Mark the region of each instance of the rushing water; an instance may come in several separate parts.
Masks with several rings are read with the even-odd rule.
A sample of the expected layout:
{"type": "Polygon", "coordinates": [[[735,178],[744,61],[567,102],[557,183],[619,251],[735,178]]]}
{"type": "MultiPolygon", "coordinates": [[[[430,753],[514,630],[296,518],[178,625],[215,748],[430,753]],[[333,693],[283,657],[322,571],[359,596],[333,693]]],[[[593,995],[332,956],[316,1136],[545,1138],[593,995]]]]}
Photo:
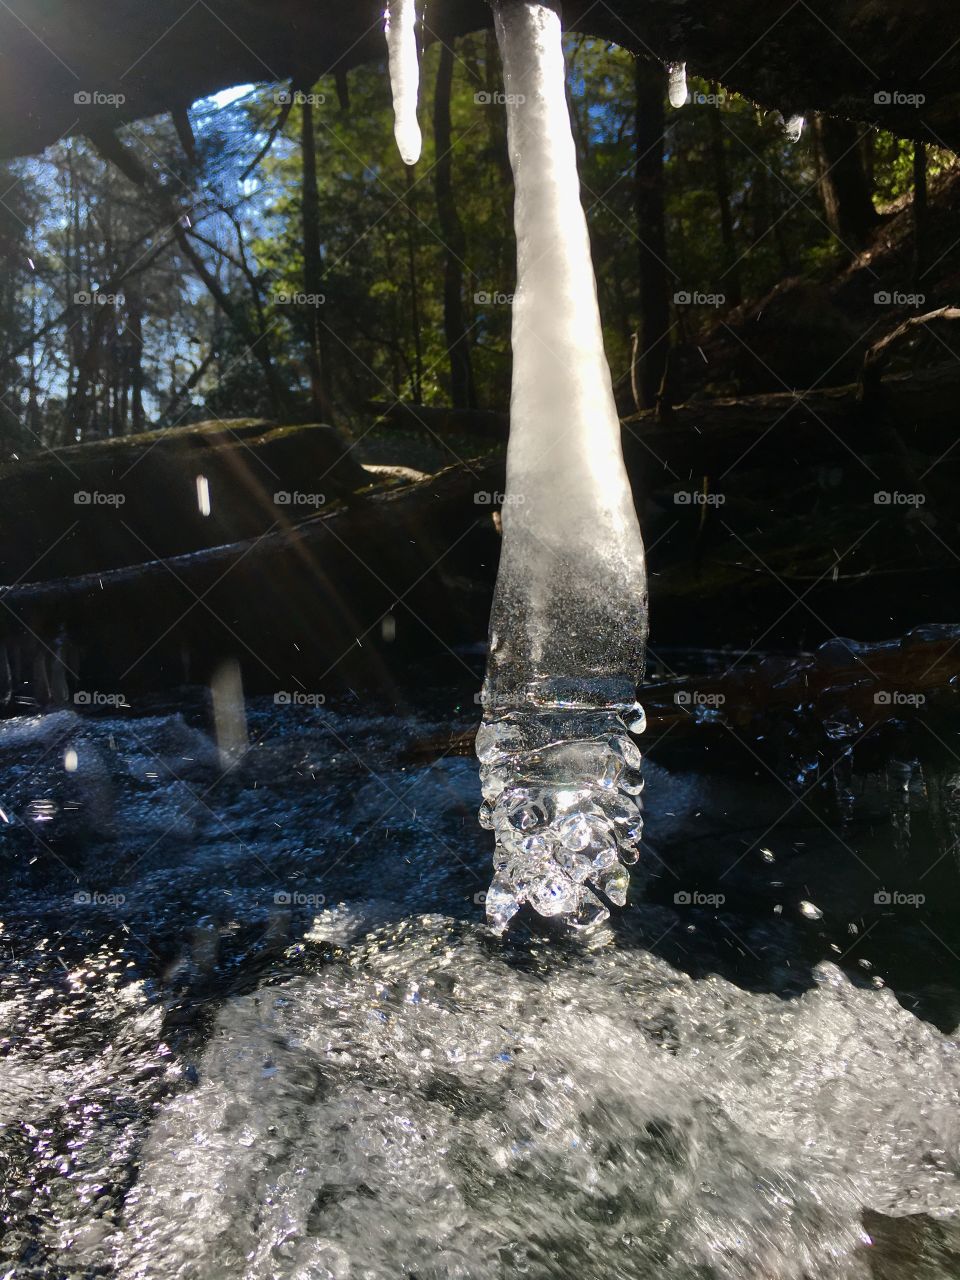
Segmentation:
{"type": "Polygon", "coordinates": [[[371,715],[359,706],[287,707],[250,704],[251,751],[225,775],[201,711],[82,720],[68,711],[0,725],[5,875],[2,1110],[3,1207],[0,1276],[210,1280],[429,1277],[680,1277],[684,1280],[955,1277],[959,1059],[954,1041],[920,1013],[952,1027],[959,983],[948,913],[902,907],[893,948],[858,858],[907,886],[940,857],[926,889],[952,865],[931,831],[929,792],[908,764],[846,781],[842,807],[828,785],[816,803],[831,832],[799,805],[776,826],[790,799],[777,782],[647,764],[650,826],[640,865],[652,871],[645,898],[580,941],[541,938],[521,928],[499,942],[481,924],[487,838],[472,819],[479,798],[473,761],[412,749],[449,726],[407,714],[371,715]],[[837,837],[857,856],[837,858],[837,837]]]}

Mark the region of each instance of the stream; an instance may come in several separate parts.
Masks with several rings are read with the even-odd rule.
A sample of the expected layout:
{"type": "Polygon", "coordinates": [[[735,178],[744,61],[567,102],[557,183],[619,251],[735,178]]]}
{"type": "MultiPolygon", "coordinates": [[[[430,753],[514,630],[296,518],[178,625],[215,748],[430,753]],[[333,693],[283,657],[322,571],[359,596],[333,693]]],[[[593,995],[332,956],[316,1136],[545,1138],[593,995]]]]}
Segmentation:
{"type": "Polygon", "coordinates": [[[648,742],[645,836],[630,906],[585,936],[557,937],[532,917],[499,940],[482,923],[491,835],[476,826],[479,789],[475,760],[421,746],[477,723],[478,709],[462,691],[433,686],[388,709],[350,697],[315,706],[248,700],[249,752],[225,773],[202,699],[83,717],[68,709],[0,724],[4,885],[0,1110],[3,1195],[0,1277],[219,1280],[550,1277],[806,1280],[816,1277],[952,1278],[960,1268],[956,1016],[960,1003],[960,947],[942,886],[952,884],[956,776],[892,757],[875,770],[791,792],[760,768],[743,777],[693,753],[680,767],[648,742]],[[926,889],[924,910],[904,899],[926,889]]]}

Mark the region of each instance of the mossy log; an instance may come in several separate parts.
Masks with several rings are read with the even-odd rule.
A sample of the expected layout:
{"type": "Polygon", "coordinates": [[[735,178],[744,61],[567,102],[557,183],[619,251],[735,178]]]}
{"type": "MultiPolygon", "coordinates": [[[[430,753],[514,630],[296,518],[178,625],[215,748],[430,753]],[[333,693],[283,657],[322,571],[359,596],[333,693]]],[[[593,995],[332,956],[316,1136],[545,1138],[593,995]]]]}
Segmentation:
{"type": "Polygon", "coordinates": [[[0,583],[45,580],[115,568],[229,543],[293,524],[369,484],[370,479],[335,429],[324,425],[276,427],[264,422],[247,420],[152,432],[34,454],[0,467],[0,583]]]}
{"type": "Polygon", "coordinates": [[[484,630],[491,583],[478,583],[478,565],[495,572],[497,541],[488,508],[476,505],[475,492],[502,486],[502,463],[486,463],[472,469],[461,465],[416,483],[383,487],[290,528],[273,528],[243,541],[106,571],[14,586],[0,592],[0,696],[12,711],[73,697],[78,690],[121,694],[132,701],[137,693],[205,681],[225,657],[239,660],[248,690],[326,692],[348,680],[382,687],[394,657],[407,662],[433,648],[473,639],[484,630]]]}

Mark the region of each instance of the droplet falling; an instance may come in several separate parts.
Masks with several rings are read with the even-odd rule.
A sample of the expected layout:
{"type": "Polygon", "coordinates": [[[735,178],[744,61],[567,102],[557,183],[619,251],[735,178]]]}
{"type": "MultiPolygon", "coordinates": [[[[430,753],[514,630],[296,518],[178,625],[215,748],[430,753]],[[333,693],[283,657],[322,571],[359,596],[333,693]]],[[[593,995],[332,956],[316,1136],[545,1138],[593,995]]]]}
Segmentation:
{"type": "Polygon", "coordinates": [[[667,64],[668,96],[670,104],[673,108],[679,108],[686,104],[688,94],[685,62],[672,62],[667,64]]]}
{"type": "Polygon", "coordinates": [[[209,484],[208,478],[202,475],[197,475],[196,480],[196,485],[198,508],[202,517],[208,517],[211,513],[211,502],[209,484]]]}
{"type": "Polygon", "coordinates": [[[384,27],[388,50],[389,72],[395,117],[394,132],[399,152],[404,164],[412,166],[419,160],[422,148],[422,138],[417,116],[420,69],[416,35],[416,11],[415,0],[391,0],[384,13],[384,27]]]}

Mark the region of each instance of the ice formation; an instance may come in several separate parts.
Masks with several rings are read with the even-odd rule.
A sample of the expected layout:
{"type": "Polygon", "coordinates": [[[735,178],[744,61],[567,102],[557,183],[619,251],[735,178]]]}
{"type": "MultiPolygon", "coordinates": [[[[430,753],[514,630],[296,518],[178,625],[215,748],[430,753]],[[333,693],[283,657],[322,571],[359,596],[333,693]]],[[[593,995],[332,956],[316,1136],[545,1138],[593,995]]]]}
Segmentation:
{"type": "Polygon", "coordinates": [[[799,141],[802,135],[805,119],[802,115],[794,114],[785,121],[784,128],[785,135],[788,141],[795,143],[799,141]]]}
{"type": "Polygon", "coordinates": [[[417,117],[419,81],[419,61],[416,37],[416,0],[391,0],[384,13],[384,26],[388,49],[389,72],[395,117],[394,132],[399,151],[405,165],[414,165],[421,156],[422,139],[417,117]]]}
{"type": "Polygon", "coordinates": [[[639,731],[641,714],[634,700],[646,633],[646,580],[641,536],[621,450],[619,422],[603,342],[586,220],[580,201],[575,151],[568,115],[559,17],[551,8],[524,0],[502,0],[495,8],[497,35],[503,60],[511,163],[514,172],[518,273],[512,324],[513,370],[506,492],[502,512],[503,546],[490,626],[490,653],[483,696],[484,718],[477,741],[484,801],[479,820],[496,833],[495,877],[487,898],[487,919],[501,932],[522,903],[579,927],[603,918],[608,910],[590,886],[618,905],[624,903],[628,880],[623,864],[635,862],[641,830],[639,756],[626,724],[639,731]]]}
{"type": "Polygon", "coordinates": [[[687,97],[686,62],[672,62],[667,64],[668,90],[668,97],[670,104],[673,108],[679,108],[686,104],[687,97]]]}

